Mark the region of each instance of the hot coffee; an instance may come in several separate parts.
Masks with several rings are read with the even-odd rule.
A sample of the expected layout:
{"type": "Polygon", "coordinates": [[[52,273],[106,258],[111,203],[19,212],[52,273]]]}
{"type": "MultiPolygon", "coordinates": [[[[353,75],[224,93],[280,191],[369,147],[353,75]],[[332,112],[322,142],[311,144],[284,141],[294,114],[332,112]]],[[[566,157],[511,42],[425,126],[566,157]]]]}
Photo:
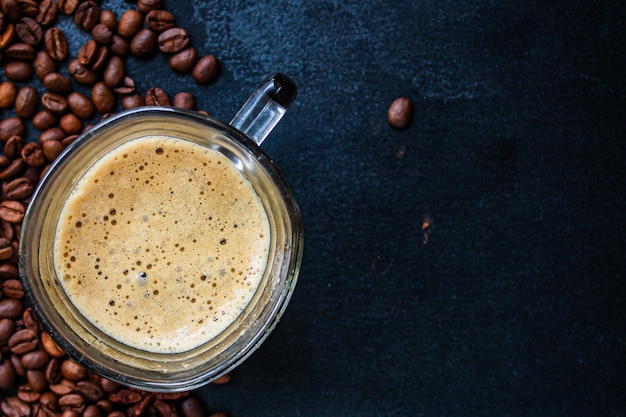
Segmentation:
{"type": "Polygon", "coordinates": [[[60,213],[54,245],[54,266],[60,282],[72,303],[84,317],[103,332],[125,344],[146,351],[161,353],[184,352],[206,343],[231,324],[251,300],[265,271],[270,247],[270,228],[267,214],[252,185],[224,154],[188,141],[166,136],[152,135],[127,142],[111,150],[88,170],[73,188],[60,213]]]}

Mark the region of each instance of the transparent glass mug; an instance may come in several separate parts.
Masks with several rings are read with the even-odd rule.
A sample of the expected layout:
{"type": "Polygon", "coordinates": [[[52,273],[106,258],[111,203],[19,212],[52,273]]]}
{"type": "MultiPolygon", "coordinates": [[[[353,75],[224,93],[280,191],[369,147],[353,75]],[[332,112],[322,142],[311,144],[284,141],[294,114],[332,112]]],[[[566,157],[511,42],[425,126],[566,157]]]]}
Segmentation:
{"type": "Polygon", "coordinates": [[[303,232],[299,209],[286,183],[272,162],[259,147],[261,143],[280,119],[297,94],[296,86],[285,76],[277,73],[272,75],[259,86],[228,125],[200,113],[165,107],[145,107],[133,109],[108,118],[73,142],[46,172],[33,196],[23,222],[19,253],[20,275],[29,301],[45,329],[71,358],[97,374],[129,386],[152,391],[181,391],[199,387],[230,371],[244,360],[264,341],[283,313],[294,289],[302,258],[303,232]],[[53,253],[56,226],[63,204],[78,181],[100,157],[123,143],[147,135],[165,135],[185,139],[220,152],[228,158],[252,185],[263,205],[270,223],[270,246],[267,264],[259,286],[252,299],[235,321],[215,338],[194,349],[177,353],[156,353],[128,346],[107,335],[85,318],[72,303],[63,289],[55,272],[53,253]]]}

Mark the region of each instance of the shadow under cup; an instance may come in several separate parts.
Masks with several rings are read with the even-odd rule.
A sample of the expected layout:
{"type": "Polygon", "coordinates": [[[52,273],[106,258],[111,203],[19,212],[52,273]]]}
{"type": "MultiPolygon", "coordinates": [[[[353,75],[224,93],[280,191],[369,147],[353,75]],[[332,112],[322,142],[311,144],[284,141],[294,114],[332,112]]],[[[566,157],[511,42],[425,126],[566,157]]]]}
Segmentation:
{"type": "Polygon", "coordinates": [[[299,210],[285,182],[268,157],[241,132],[213,118],[192,112],[162,107],[135,109],[112,117],[80,137],[55,161],[42,180],[32,199],[24,219],[20,247],[19,266],[23,284],[33,309],[50,335],[71,358],[98,374],[126,385],[153,391],[176,391],[193,389],[214,380],[239,364],[255,350],[275,326],[287,305],[295,286],[302,256],[303,231],[299,210]],[[185,139],[220,152],[228,158],[251,183],[260,199],[268,216],[271,234],[267,266],[259,286],[251,301],[235,321],[217,337],[194,349],[178,353],[154,353],[124,345],[92,325],[73,305],[63,289],[55,273],[53,254],[56,227],[63,205],[76,184],[97,160],[118,146],[130,140],[151,135],[164,135],[185,139]]]}

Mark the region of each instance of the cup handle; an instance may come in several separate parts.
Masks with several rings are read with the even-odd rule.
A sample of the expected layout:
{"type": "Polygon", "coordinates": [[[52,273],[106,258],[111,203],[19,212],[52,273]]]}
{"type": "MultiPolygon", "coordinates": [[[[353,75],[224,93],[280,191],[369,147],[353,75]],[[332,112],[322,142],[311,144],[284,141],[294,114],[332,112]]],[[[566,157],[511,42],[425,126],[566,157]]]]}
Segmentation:
{"type": "Polygon", "coordinates": [[[264,80],[255,90],[233,118],[229,124],[244,133],[258,145],[261,144],[280,120],[288,108],[293,102],[297,95],[297,87],[293,81],[283,74],[279,73],[274,73],[264,80]]]}

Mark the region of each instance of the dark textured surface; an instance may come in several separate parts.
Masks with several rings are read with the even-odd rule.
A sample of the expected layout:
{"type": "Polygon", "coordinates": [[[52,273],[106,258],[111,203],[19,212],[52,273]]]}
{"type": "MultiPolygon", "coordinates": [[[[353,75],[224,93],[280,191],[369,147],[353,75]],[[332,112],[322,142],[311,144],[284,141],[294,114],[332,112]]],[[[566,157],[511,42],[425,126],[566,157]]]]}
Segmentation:
{"type": "MultiPolygon", "coordinates": [[[[280,324],[260,349],[235,371],[230,384],[201,389],[210,410],[223,410],[235,416],[626,416],[626,308],[625,273],[626,65],[626,3],[618,1],[480,1],[476,0],[358,1],[246,1],[218,2],[166,0],[166,6],[192,34],[192,42],[201,53],[213,53],[222,61],[223,73],[214,85],[199,88],[187,77],[172,74],[162,56],[147,63],[133,59],[128,65],[141,90],[162,85],[170,94],[187,89],[196,95],[198,106],[227,121],[265,75],[276,70],[290,75],[300,88],[299,98],[264,146],[288,180],[303,212],[306,236],[304,259],[298,287],[280,324]],[[400,132],[386,123],[386,108],[398,95],[412,98],[416,110],[411,126],[400,132]]],[[[102,6],[122,11],[129,3],[105,1],[102,6]]]]}

